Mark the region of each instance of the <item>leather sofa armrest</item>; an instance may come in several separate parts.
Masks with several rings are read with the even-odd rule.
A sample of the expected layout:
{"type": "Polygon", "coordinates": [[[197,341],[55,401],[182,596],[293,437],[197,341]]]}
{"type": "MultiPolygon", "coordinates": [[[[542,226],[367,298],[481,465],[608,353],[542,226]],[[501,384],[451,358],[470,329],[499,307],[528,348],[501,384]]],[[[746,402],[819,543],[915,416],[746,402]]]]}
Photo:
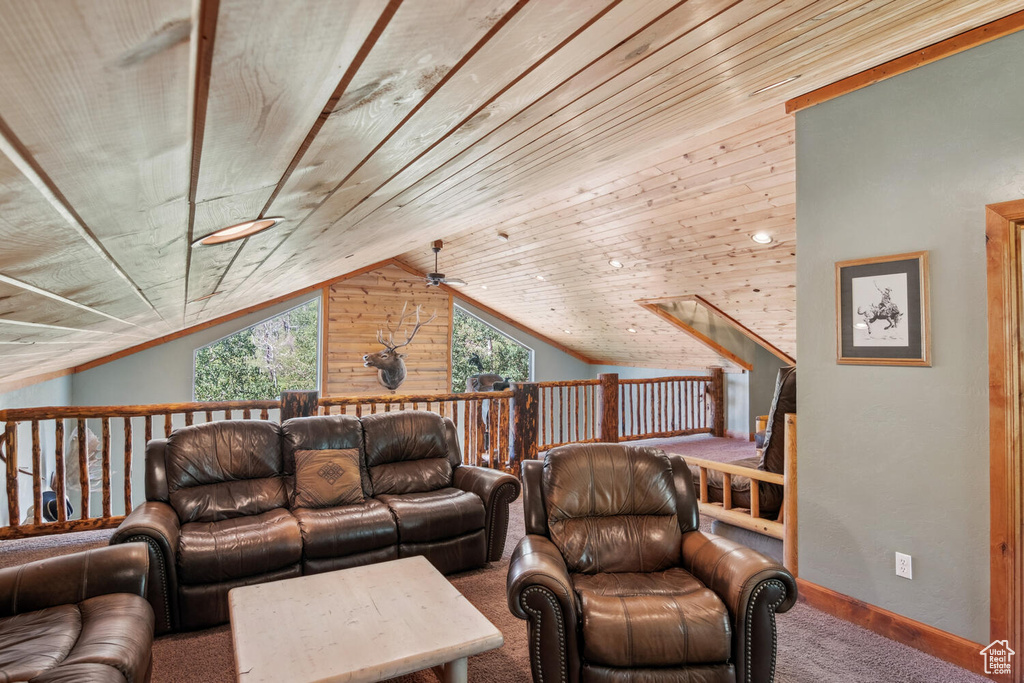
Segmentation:
{"type": "Polygon", "coordinates": [[[733,628],[733,657],[738,680],[754,683],[773,681],[774,675],[776,640],[775,614],[787,611],[795,603],[797,596],[796,582],[792,574],[781,565],[765,555],[727,539],[697,531],[683,534],[682,551],[684,567],[723,600],[729,612],[733,628]]]}
{"type": "Polygon", "coordinates": [[[111,545],[139,543],[145,543],[149,557],[148,599],[153,608],[156,621],[156,632],[160,634],[174,630],[178,627],[177,598],[178,587],[176,572],[176,556],[180,534],[180,526],[177,514],[170,505],[160,502],[148,501],[132,511],[118,527],[111,539],[111,545]]]}
{"type": "Polygon", "coordinates": [[[66,555],[54,557],[0,570],[0,618],[67,604],[76,604],[93,597],[115,593],[130,593],[145,597],[149,566],[147,551],[140,546],[114,548],[103,547],[66,555]]]}
{"type": "Polygon", "coordinates": [[[509,608],[513,615],[527,620],[531,668],[535,683],[546,681],[578,682],[580,673],[580,663],[577,639],[579,606],[565,562],[557,548],[548,538],[537,535],[526,535],[518,544],[511,558],[507,578],[507,597],[509,608]]]}
{"type": "Polygon", "coordinates": [[[487,539],[487,562],[495,562],[500,560],[504,552],[509,520],[509,506],[520,494],[521,486],[517,478],[497,470],[480,467],[462,465],[455,469],[453,482],[455,487],[475,494],[480,497],[484,504],[486,513],[485,524],[487,539]]]}

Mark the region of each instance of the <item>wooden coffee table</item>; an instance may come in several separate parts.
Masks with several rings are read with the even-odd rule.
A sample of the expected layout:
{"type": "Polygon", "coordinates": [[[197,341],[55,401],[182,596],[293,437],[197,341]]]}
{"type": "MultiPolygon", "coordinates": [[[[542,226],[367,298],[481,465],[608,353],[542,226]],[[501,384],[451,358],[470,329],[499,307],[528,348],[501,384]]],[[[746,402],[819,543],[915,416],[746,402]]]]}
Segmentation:
{"type": "Polygon", "coordinates": [[[467,657],[502,646],[503,635],[423,557],[413,557],[382,563],[233,589],[229,593],[230,616],[238,682],[247,683],[293,682],[354,683],[380,681],[433,666],[443,682],[467,681],[467,657]]]}

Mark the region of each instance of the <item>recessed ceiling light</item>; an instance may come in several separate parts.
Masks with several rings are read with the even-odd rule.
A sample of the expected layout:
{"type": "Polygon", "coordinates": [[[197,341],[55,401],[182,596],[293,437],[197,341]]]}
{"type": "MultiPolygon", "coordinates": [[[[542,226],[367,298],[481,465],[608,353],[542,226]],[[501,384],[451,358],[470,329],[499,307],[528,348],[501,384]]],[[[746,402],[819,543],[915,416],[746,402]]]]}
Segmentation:
{"type": "Polygon", "coordinates": [[[282,219],[277,217],[268,217],[233,225],[216,231],[194,242],[192,246],[208,246],[230,242],[248,237],[273,227],[282,219]]]}
{"type": "Polygon", "coordinates": [[[751,239],[755,242],[759,244],[767,244],[772,243],[773,239],[771,235],[765,232],[758,232],[751,235],[751,239]]]}
{"type": "Polygon", "coordinates": [[[540,275],[538,275],[537,274],[536,279],[540,281],[544,281],[545,280],[544,276],[540,275]]]}
{"type": "Polygon", "coordinates": [[[564,332],[565,333],[567,334],[571,334],[571,331],[569,329],[565,329],[564,332]]]}
{"type": "Polygon", "coordinates": [[[801,75],[796,75],[759,89],[751,93],[751,96],[757,95],[789,83],[798,79],[801,75]]]}
{"type": "Polygon", "coordinates": [[[609,265],[614,268],[618,269],[623,267],[623,265],[620,261],[616,260],[609,260],[609,265]]]}
{"type": "Polygon", "coordinates": [[[507,242],[509,241],[509,237],[507,233],[498,233],[497,235],[497,239],[502,242],[507,242]]]}
{"type": "Polygon", "coordinates": [[[489,288],[488,287],[486,284],[482,284],[481,287],[481,288],[485,290],[489,288]]]}
{"type": "Polygon", "coordinates": [[[637,331],[636,329],[631,327],[626,330],[631,333],[637,333],[637,331]]]}

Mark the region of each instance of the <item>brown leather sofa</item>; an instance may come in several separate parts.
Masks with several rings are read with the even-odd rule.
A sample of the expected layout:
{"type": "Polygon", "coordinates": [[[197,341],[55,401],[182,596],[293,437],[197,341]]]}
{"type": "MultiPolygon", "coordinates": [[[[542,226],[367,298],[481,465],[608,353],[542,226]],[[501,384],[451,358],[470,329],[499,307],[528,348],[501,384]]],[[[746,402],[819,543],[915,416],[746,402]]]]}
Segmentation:
{"type": "Polygon", "coordinates": [[[551,449],[544,460],[523,462],[525,536],[513,553],[507,579],[508,606],[513,614],[527,621],[532,672],[534,682],[595,683],[769,683],[774,677],[776,637],[775,613],[787,611],[797,599],[793,575],[771,559],[736,543],[699,531],[697,498],[687,466],[680,456],[667,456],[658,449],[612,444],[577,444],[551,449]]]}
{"type": "Polygon", "coordinates": [[[42,560],[0,570],[0,680],[36,683],[140,683],[150,678],[154,619],[152,610],[145,599],[149,557],[142,546],[102,548],[42,560]]]}
{"type": "MultiPolygon", "coordinates": [[[[363,416],[322,416],[290,419],[281,425],[263,421],[224,421],[186,427],[146,445],[146,503],[134,510],[116,531],[111,543],[145,542],[149,549],[152,589],[149,596],[157,616],[157,632],[203,628],[228,621],[227,594],[230,588],[423,554],[444,574],[467,570],[501,558],[507,530],[509,503],[519,496],[520,486],[515,478],[499,471],[462,465],[456,430],[451,420],[424,411],[405,411],[363,416]],[[297,457],[328,451],[351,453],[358,465],[351,504],[310,505],[311,492],[296,473],[297,457]]],[[[343,477],[346,468],[327,464],[319,473],[332,478],[343,477]]]]}
{"type": "MultiPolygon", "coordinates": [[[[728,464],[779,474],[784,474],[785,449],[784,436],[785,414],[797,412],[796,383],[796,366],[780,368],[777,378],[775,391],[767,420],[766,432],[762,437],[762,455],[734,461],[728,464]]],[[[782,506],[785,491],[781,485],[759,482],[759,497],[760,517],[768,519],[777,519],[782,506]]],[[[734,474],[731,478],[733,508],[749,508],[751,479],[734,474]]],[[[719,503],[723,502],[724,480],[722,471],[708,469],[707,473],[708,501],[719,503]]],[[[699,486],[699,468],[691,468],[695,486],[699,486]]]]}

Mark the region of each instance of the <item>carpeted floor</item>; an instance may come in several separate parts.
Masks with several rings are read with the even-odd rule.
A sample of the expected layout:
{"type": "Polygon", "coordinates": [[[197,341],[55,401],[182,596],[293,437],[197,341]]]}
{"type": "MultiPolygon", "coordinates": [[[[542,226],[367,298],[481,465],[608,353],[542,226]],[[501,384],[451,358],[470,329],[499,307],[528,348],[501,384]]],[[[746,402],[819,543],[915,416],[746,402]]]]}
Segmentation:
{"type": "MultiPolygon", "coordinates": [[[[779,635],[776,682],[787,683],[984,683],[987,679],[799,603],[790,612],[778,616],[779,635]]],[[[502,648],[470,658],[469,679],[484,683],[514,683],[531,681],[525,623],[512,616],[506,604],[505,581],[510,553],[524,533],[521,500],[513,505],[504,559],[486,568],[450,577],[453,584],[504,633],[505,643],[502,648]]],[[[204,631],[160,637],[154,645],[154,683],[229,683],[235,680],[232,644],[228,625],[204,631]]],[[[110,530],[0,543],[0,566],[10,566],[45,557],[106,544],[110,530]]],[[[741,445],[747,454],[754,449],[746,442],[718,438],[715,443],[701,444],[719,449],[721,455],[741,445]]],[[[434,683],[436,679],[431,672],[421,672],[395,679],[393,683],[434,683]]],[[[710,437],[687,437],[706,440],[710,437]]],[[[702,529],[708,520],[702,518],[702,529]]]]}

